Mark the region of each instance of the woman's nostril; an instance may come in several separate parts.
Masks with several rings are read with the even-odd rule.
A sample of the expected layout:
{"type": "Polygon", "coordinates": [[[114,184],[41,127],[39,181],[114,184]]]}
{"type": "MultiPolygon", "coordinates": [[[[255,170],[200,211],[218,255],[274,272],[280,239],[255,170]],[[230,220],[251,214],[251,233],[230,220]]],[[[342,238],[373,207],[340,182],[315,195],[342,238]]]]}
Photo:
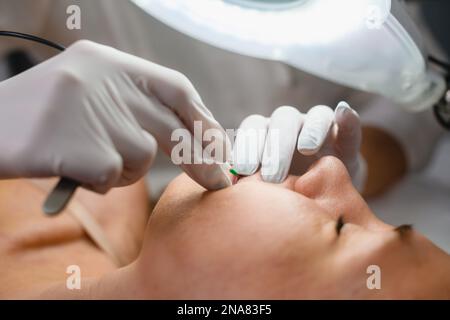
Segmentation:
{"type": "Polygon", "coordinates": [[[338,191],[341,190],[351,182],[348,172],[343,163],[338,159],[332,156],[326,156],[319,159],[313,164],[311,166],[306,173],[301,176],[295,184],[295,188],[301,193],[320,193],[330,189],[338,191]],[[337,188],[329,188],[334,185],[337,188]]]}

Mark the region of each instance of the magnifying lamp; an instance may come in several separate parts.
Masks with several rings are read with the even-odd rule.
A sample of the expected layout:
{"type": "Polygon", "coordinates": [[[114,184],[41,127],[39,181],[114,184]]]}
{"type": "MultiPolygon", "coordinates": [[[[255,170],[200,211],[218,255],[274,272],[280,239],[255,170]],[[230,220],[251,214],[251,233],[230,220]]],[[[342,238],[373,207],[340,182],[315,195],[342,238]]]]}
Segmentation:
{"type": "Polygon", "coordinates": [[[382,95],[392,100],[409,111],[419,111],[432,107],[444,96],[446,89],[445,77],[427,67],[427,53],[422,44],[420,34],[398,0],[198,0],[133,0],[137,5],[156,18],[173,28],[192,37],[217,47],[237,53],[258,58],[280,61],[299,69],[334,82],[354,88],[382,95]]]}

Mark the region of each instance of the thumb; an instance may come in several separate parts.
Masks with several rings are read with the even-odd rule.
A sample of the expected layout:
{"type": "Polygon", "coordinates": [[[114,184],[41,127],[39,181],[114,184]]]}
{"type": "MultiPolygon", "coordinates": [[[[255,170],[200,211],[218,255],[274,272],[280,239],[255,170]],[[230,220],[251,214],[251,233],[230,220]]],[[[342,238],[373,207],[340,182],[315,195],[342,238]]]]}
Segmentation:
{"type": "Polygon", "coordinates": [[[345,102],[340,102],[337,107],[335,111],[335,121],[338,129],[335,143],[337,148],[341,154],[344,159],[348,161],[357,158],[361,145],[362,136],[361,123],[358,113],[354,110],[345,102]]]}
{"type": "Polygon", "coordinates": [[[342,157],[342,159],[351,175],[353,184],[357,190],[361,192],[364,186],[367,176],[367,164],[359,152],[361,147],[362,135],[361,122],[358,113],[354,110],[345,102],[340,102],[335,111],[335,122],[337,126],[336,147],[342,157]]]}

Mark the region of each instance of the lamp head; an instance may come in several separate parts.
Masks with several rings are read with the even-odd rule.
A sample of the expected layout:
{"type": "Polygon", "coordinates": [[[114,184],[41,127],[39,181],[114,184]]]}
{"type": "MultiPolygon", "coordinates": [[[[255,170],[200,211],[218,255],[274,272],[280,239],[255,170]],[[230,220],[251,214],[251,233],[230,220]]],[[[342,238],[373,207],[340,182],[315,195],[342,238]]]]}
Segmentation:
{"type": "Polygon", "coordinates": [[[299,69],[340,84],[365,91],[382,95],[391,99],[399,105],[410,111],[419,111],[429,108],[439,101],[446,89],[444,78],[427,67],[427,54],[422,44],[420,34],[398,0],[212,0],[132,0],[139,6],[156,18],[175,29],[199,40],[220,48],[252,57],[280,61],[299,69]]]}
{"type": "Polygon", "coordinates": [[[240,6],[245,7],[263,10],[273,10],[288,9],[297,6],[303,2],[308,0],[278,0],[280,1],[274,0],[223,0],[226,2],[233,3],[240,6]]]}

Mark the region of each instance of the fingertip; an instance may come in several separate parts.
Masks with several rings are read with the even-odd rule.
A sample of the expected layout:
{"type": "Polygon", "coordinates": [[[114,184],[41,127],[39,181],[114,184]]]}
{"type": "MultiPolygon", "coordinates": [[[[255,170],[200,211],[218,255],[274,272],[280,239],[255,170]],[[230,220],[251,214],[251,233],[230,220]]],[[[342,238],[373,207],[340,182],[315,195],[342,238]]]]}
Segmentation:
{"type": "Polygon", "coordinates": [[[340,101],[338,104],[336,109],[345,108],[351,109],[350,105],[345,101],[340,101]]]}
{"type": "Polygon", "coordinates": [[[300,146],[299,144],[298,148],[297,148],[299,153],[305,156],[312,156],[316,154],[317,154],[320,149],[320,147],[316,146],[306,146],[304,145],[300,146]]]}
{"type": "Polygon", "coordinates": [[[285,105],[277,108],[272,114],[271,118],[278,116],[289,116],[294,118],[301,117],[302,113],[296,108],[292,106],[285,105]]]}
{"type": "Polygon", "coordinates": [[[297,149],[300,153],[306,156],[310,156],[316,154],[320,150],[328,135],[334,121],[334,112],[329,106],[319,105],[312,108],[309,111],[306,116],[305,122],[298,138],[297,149]]]}
{"type": "Polygon", "coordinates": [[[155,138],[149,132],[145,130],[142,130],[143,135],[145,139],[146,139],[150,146],[156,148],[157,146],[157,142],[155,138]]]}
{"type": "Polygon", "coordinates": [[[82,184],[81,187],[85,189],[99,194],[102,195],[106,194],[112,187],[111,186],[103,185],[84,184],[82,184]]]}
{"type": "Polygon", "coordinates": [[[287,173],[278,172],[275,174],[270,174],[262,170],[261,173],[262,180],[269,183],[278,184],[282,183],[287,177],[287,173]]]}
{"type": "Polygon", "coordinates": [[[181,167],[185,172],[189,176],[200,185],[206,189],[211,191],[223,189],[228,187],[232,185],[232,180],[226,168],[225,170],[225,165],[216,163],[212,164],[192,165],[181,165],[181,167]]]}
{"type": "Polygon", "coordinates": [[[227,170],[226,170],[224,165],[219,164],[215,164],[216,168],[215,168],[213,176],[207,183],[208,184],[203,186],[210,191],[219,190],[224,189],[233,185],[230,175],[227,170]]]}
{"type": "Polygon", "coordinates": [[[340,131],[351,131],[355,128],[359,127],[361,122],[359,115],[356,111],[349,106],[350,105],[343,101],[337,105],[335,112],[335,120],[338,126],[340,131]]]}
{"type": "Polygon", "coordinates": [[[213,185],[211,187],[209,190],[219,190],[227,188],[233,185],[232,181],[231,180],[228,176],[229,175],[224,175],[225,178],[220,180],[220,181],[213,185]]]}
{"type": "Polygon", "coordinates": [[[265,159],[262,164],[261,170],[261,174],[262,180],[266,182],[278,184],[283,182],[287,178],[291,164],[292,157],[284,159],[265,159]]]}
{"type": "Polygon", "coordinates": [[[349,116],[355,118],[355,117],[359,119],[359,114],[352,108],[350,106],[347,102],[343,101],[340,101],[335,110],[336,121],[337,120],[339,120],[349,116]]]}
{"type": "Polygon", "coordinates": [[[267,132],[267,128],[269,120],[263,116],[257,115],[252,115],[243,120],[237,133],[232,154],[233,158],[233,167],[237,172],[238,174],[246,176],[254,174],[260,166],[264,150],[267,132]]]}
{"type": "Polygon", "coordinates": [[[147,144],[147,148],[146,148],[149,159],[150,164],[152,164],[156,156],[158,145],[157,140],[148,132],[144,130],[141,132],[143,132],[144,140],[145,138],[147,144]]]}
{"type": "Polygon", "coordinates": [[[255,164],[256,165],[248,164],[241,164],[237,163],[233,165],[233,169],[240,175],[244,176],[248,176],[252,175],[256,173],[259,165],[255,164]]]}

